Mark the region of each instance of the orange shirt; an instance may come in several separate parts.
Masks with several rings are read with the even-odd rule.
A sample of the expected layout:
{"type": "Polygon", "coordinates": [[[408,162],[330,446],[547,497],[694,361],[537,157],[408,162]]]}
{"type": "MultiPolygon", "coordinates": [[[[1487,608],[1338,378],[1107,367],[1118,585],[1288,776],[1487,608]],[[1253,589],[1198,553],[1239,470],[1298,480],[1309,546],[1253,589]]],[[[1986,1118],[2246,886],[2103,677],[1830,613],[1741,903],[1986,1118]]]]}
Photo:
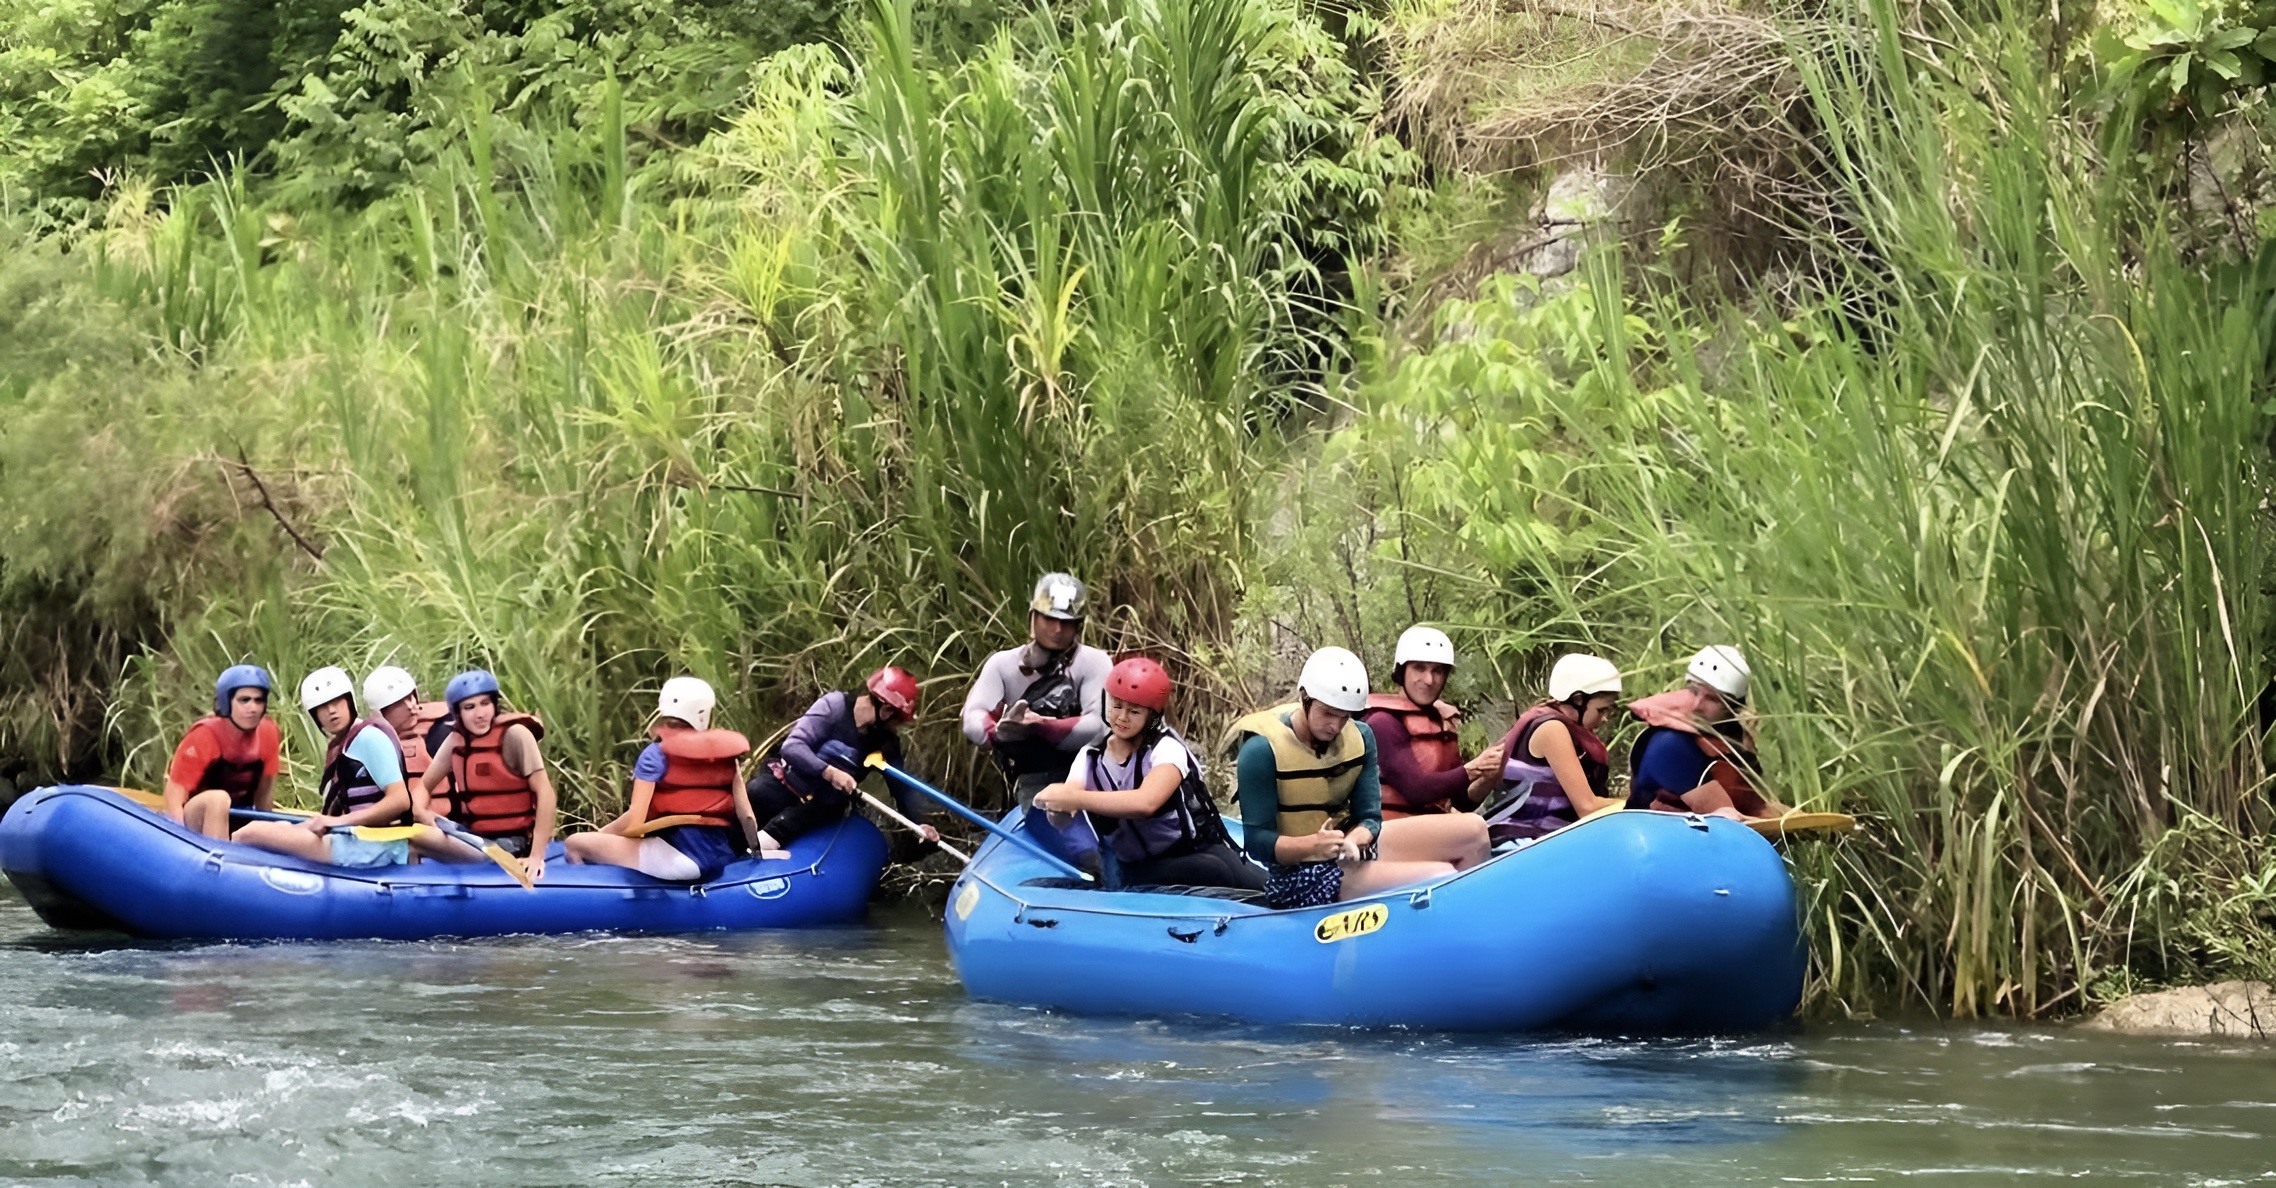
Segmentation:
{"type": "Polygon", "coordinates": [[[273,720],[265,717],[249,735],[224,719],[203,719],[186,733],[174,754],[167,775],[168,780],[194,793],[211,786],[205,782],[208,769],[214,762],[248,763],[257,758],[262,765],[261,776],[273,779],[281,769],[281,734],[273,720]]]}

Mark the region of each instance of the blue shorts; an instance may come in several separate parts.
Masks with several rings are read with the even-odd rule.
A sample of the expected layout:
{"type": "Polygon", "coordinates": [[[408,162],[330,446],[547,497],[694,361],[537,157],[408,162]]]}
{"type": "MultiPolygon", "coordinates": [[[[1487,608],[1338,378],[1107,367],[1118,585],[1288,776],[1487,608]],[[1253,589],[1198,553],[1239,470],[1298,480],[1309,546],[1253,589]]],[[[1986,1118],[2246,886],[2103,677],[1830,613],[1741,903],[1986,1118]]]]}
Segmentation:
{"type": "Polygon", "coordinates": [[[695,882],[710,882],[738,857],[728,829],[714,826],[687,825],[668,828],[649,835],[663,841],[695,863],[701,872],[695,882]]]}
{"type": "Polygon", "coordinates": [[[351,830],[342,829],[329,833],[330,849],[329,862],[333,865],[350,868],[362,868],[406,864],[409,860],[409,840],[369,841],[355,837],[351,830]]]}

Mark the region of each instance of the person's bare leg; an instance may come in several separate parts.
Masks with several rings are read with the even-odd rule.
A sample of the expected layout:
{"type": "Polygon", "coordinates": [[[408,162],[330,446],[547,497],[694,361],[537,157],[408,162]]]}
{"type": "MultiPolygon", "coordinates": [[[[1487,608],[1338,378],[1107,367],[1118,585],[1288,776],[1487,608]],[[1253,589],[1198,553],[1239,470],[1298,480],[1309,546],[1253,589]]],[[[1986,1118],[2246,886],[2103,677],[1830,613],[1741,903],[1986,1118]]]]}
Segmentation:
{"type": "Polygon", "coordinates": [[[638,853],[641,839],[596,832],[574,834],[564,841],[567,860],[572,863],[605,864],[637,869],[639,865],[638,853]]]}
{"type": "Polygon", "coordinates": [[[1378,860],[1365,862],[1345,869],[1339,900],[1347,900],[1399,887],[1445,877],[1457,871],[1451,863],[1428,861],[1398,861],[1378,860]]]}
{"type": "Polygon", "coordinates": [[[1426,862],[1449,863],[1456,869],[1464,869],[1485,860],[1490,854],[1491,844],[1487,826],[1483,818],[1471,813],[1447,813],[1419,815],[1385,822],[1379,846],[1380,858],[1386,862],[1426,862]]]}
{"type": "Polygon", "coordinates": [[[1683,795],[1681,799],[1694,812],[1704,816],[1716,816],[1742,821],[1747,818],[1738,811],[1728,793],[1720,785],[1708,784],[1683,795]]]}
{"type": "Polygon", "coordinates": [[[210,789],[193,795],[184,805],[183,824],[193,831],[216,840],[231,840],[229,811],[232,802],[228,792],[210,789]]]}
{"type": "Polygon", "coordinates": [[[236,842],[317,862],[330,862],[330,838],[312,833],[302,825],[280,822],[256,821],[239,828],[232,837],[236,842]]]}
{"type": "Polygon", "coordinates": [[[485,852],[477,850],[435,829],[429,829],[410,838],[410,847],[416,856],[430,860],[456,864],[482,863],[489,861],[485,852]]]}

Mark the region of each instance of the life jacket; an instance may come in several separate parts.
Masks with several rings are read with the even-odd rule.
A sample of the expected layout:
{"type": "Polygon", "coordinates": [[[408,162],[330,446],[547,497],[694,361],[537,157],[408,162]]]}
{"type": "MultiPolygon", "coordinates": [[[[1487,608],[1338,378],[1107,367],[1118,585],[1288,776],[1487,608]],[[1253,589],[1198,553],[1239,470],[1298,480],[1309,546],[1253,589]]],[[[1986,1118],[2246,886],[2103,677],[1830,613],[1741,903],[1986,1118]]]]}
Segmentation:
{"type": "MultiPolygon", "coordinates": [[[[1743,726],[1737,739],[1703,721],[1698,709],[1698,695],[1687,688],[1651,696],[1631,703],[1630,712],[1648,727],[1630,749],[1631,778],[1639,774],[1648,743],[1661,731],[1672,731],[1692,736],[1709,761],[1702,782],[1711,781],[1721,785],[1741,814],[1759,811],[1764,803],[1752,780],[1759,769],[1750,734],[1743,726]]],[[[1679,795],[1691,789],[1656,789],[1655,798],[1660,805],[1687,810],[1679,795]]]]}
{"type": "MultiPolygon", "coordinates": [[[[1398,719],[1411,741],[1410,751],[1421,770],[1429,774],[1463,766],[1459,743],[1460,712],[1442,699],[1429,708],[1419,707],[1402,694],[1369,694],[1368,714],[1386,713],[1398,719]]],[[[1382,783],[1382,808],[1386,820],[1426,813],[1454,812],[1455,806],[1446,801],[1419,804],[1411,801],[1387,780],[1382,783]]]]}
{"type": "MultiPolygon", "coordinates": [[[[1030,712],[1039,718],[1056,719],[1080,716],[1083,712],[1081,692],[1069,671],[1083,647],[1079,643],[1064,652],[1050,657],[1032,673],[1029,684],[1016,700],[1026,700],[1030,712]]],[[[1016,781],[1019,776],[1040,773],[1060,774],[1066,770],[1067,756],[1056,744],[1036,737],[1000,742],[992,748],[1008,779],[1016,781]]]]}
{"type": "Polygon", "coordinates": [[[447,707],[439,702],[426,702],[419,705],[415,713],[414,721],[409,731],[398,735],[406,781],[418,781],[432,765],[432,758],[427,742],[428,736],[447,713],[447,707]]]}
{"type": "Polygon", "coordinates": [[[446,814],[472,832],[488,838],[530,833],[536,821],[537,796],[529,778],[514,771],[502,756],[503,744],[509,728],[518,724],[528,729],[534,739],[543,739],[543,725],[535,716],[518,713],[500,713],[484,736],[471,737],[461,727],[455,730],[456,745],[451,748],[449,785],[451,802],[446,814]]]}
{"type": "Polygon", "coordinates": [[[699,824],[727,827],[734,823],[734,791],[738,776],[736,760],[751,752],[749,741],[738,732],[716,729],[699,731],[684,727],[659,724],[654,732],[667,760],[666,771],[656,783],[648,813],[649,819],[686,814],[700,818],[699,824]]]}
{"type": "Polygon", "coordinates": [[[1297,738],[1288,720],[1298,707],[1292,704],[1252,713],[1235,722],[1231,734],[1236,751],[1250,734],[1266,739],[1275,756],[1278,809],[1275,829],[1284,836],[1308,837],[1345,813],[1365,765],[1367,746],[1357,723],[1349,720],[1322,753],[1297,738]]]}
{"type": "Polygon", "coordinates": [[[274,730],[273,724],[266,717],[252,733],[240,730],[226,718],[209,714],[193,723],[190,732],[204,732],[216,755],[189,790],[192,794],[207,790],[221,790],[229,793],[233,807],[248,807],[265,771],[260,736],[263,728],[274,730]]]}
{"type": "MultiPolygon", "coordinates": [[[[1093,823],[1121,862],[1136,863],[1191,853],[1204,845],[1221,844],[1231,848],[1230,836],[1201,775],[1199,757],[1187,746],[1190,763],[1175,791],[1154,814],[1145,818],[1114,818],[1091,813],[1093,823]]],[[[1123,791],[1139,788],[1151,774],[1154,738],[1146,737],[1128,764],[1117,767],[1106,762],[1104,742],[1083,748],[1078,761],[1085,764],[1085,787],[1090,790],[1123,791]]],[[[1185,745],[1173,730],[1163,733],[1185,745]]]]}
{"type": "MultiPolygon", "coordinates": [[[[320,786],[323,791],[323,815],[341,816],[375,805],[384,798],[385,792],[361,761],[347,753],[347,746],[360,733],[373,729],[381,731],[391,746],[401,746],[392,729],[382,717],[374,716],[357,721],[328,744],[320,786]]],[[[364,822],[368,825],[390,825],[406,823],[409,819],[407,804],[406,811],[393,820],[364,822]]]]}
{"type": "Polygon", "coordinates": [[[1609,794],[1609,753],[1605,743],[1581,724],[1580,716],[1568,706],[1554,703],[1534,706],[1519,717],[1507,739],[1503,769],[1504,793],[1517,793],[1524,798],[1507,814],[1496,813],[1488,831],[1498,840],[1541,836],[1576,820],[1579,814],[1549,763],[1532,756],[1531,740],[1539,727],[1553,720],[1565,724],[1591,791],[1601,798],[1609,794]]]}

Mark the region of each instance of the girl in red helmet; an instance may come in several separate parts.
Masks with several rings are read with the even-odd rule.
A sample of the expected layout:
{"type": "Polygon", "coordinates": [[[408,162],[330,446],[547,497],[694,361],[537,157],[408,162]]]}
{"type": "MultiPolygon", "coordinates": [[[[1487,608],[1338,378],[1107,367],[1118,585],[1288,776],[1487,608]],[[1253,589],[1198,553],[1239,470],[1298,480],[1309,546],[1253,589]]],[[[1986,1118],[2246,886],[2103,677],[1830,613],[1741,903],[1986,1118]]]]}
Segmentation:
{"type": "Polygon", "coordinates": [[[1199,762],[1163,717],[1173,688],[1168,674],[1154,660],[1133,656],[1113,667],[1104,686],[1108,738],[1080,749],[1066,780],[1049,786],[1035,796],[1035,806],[1052,814],[1054,824],[1064,827],[1075,813],[1087,813],[1117,862],[1121,885],[1220,886],[1262,891],[1265,872],[1244,859],[1233,846],[1201,778],[1199,762]]]}
{"type": "MultiPolygon", "coordinates": [[[[915,678],[903,668],[887,666],[870,675],[860,692],[831,692],[818,699],[793,726],[776,752],[764,761],[745,789],[761,827],[758,840],[762,857],[787,857],[786,847],[794,838],[842,819],[868,769],[838,766],[821,757],[824,744],[838,740],[859,755],[878,753],[896,767],[903,761],[898,729],[917,715],[919,691],[915,678]]],[[[928,807],[903,790],[896,792],[904,814],[919,820],[928,807]]],[[[925,825],[926,841],[938,841],[937,829],[925,825]]]]}

